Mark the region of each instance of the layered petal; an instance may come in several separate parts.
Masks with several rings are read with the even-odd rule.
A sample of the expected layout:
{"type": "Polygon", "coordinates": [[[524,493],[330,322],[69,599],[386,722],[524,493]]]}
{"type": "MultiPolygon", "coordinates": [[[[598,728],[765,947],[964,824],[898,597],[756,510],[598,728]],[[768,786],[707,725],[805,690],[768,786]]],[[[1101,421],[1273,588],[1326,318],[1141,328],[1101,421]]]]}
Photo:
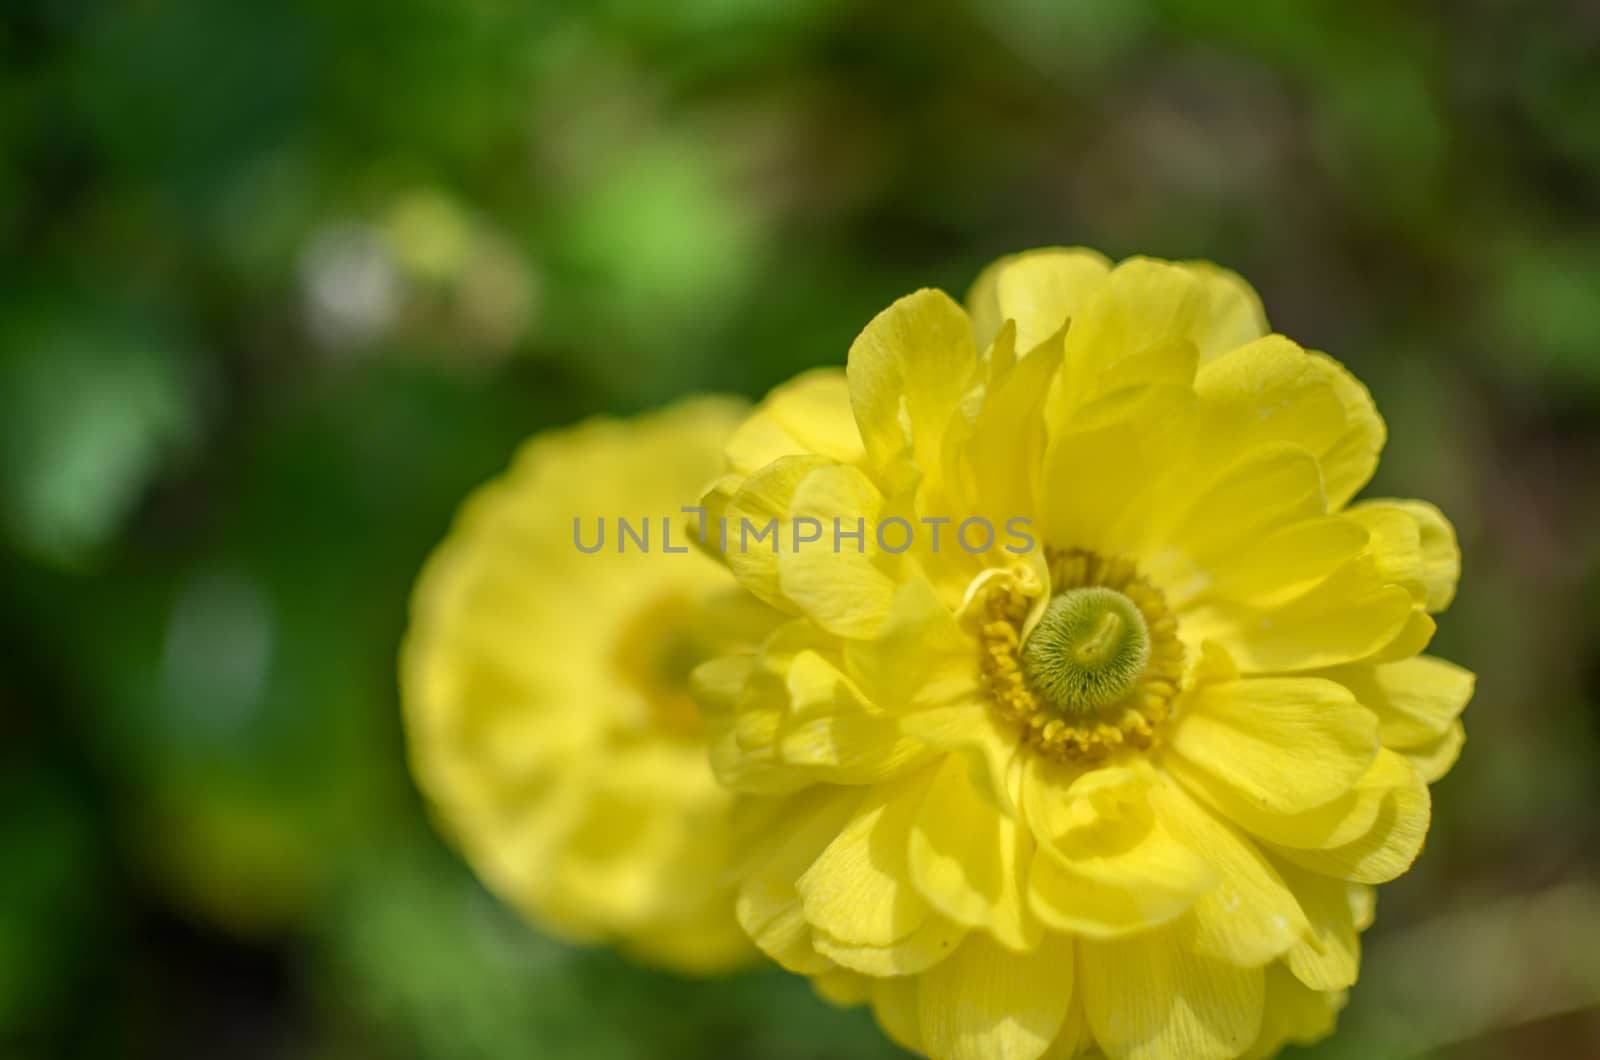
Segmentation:
{"type": "Polygon", "coordinates": [[[743,477],[784,456],[815,455],[837,463],[853,464],[864,456],[863,443],[853,417],[845,373],[836,367],[810,370],[773,389],[757,409],[736,429],[725,445],[729,471],[743,477]]]}
{"type": "Polygon", "coordinates": [[[1094,770],[1069,780],[1065,768],[1041,759],[1027,761],[1023,775],[1023,803],[1028,822],[1040,844],[1029,871],[1028,896],[1033,912],[1049,927],[1090,937],[1114,937],[1135,934],[1178,918],[1218,882],[1217,873],[1201,852],[1182,841],[1149,806],[1149,791],[1159,780],[1147,769],[1111,768],[1094,770]]]}
{"type": "Polygon", "coordinates": [[[1378,661],[1388,653],[1402,657],[1416,653],[1433,633],[1433,623],[1415,605],[1410,593],[1403,587],[1386,581],[1368,560],[1358,556],[1309,589],[1280,603],[1260,607],[1232,601],[1206,601],[1188,609],[1180,616],[1184,641],[1196,644],[1212,639],[1224,645],[1244,672],[1275,673],[1309,671],[1364,660],[1378,661]]]}
{"type": "Polygon", "coordinates": [[[1181,266],[1197,277],[1202,287],[1205,306],[1199,318],[1204,322],[1192,335],[1203,361],[1209,361],[1229,351],[1266,335],[1269,329],[1266,315],[1259,296],[1243,277],[1230,270],[1206,261],[1185,261],[1181,266]]]}
{"type": "MultiPolygon", "coordinates": [[[[1265,538],[1324,514],[1326,507],[1321,471],[1313,454],[1290,442],[1273,442],[1247,451],[1218,471],[1188,472],[1181,478],[1161,484],[1161,505],[1145,520],[1142,540],[1131,540],[1124,548],[1135,551],[1158,582],[1171,588],[1173,604],[1180,607],[1211,594],[1257,603],[1284,590],[1278,581],[1267,582],[1268,592],[1217,593],[1217,582],[1261,580],[1265,572],[1251,561],[1265,538]]],[[[1182,459],[1165,461],[1165,473],[1170,477],[1182,459]]],[[[1306,563],[1298,553],[1286,557],[1289,564],[1306,563]]]]}
{"type": "Polygon", "coordinates": [[[1318,991],[1302,985],[1281,963],[1267,968],[1265,976],[1265,997],[1261,1030],[1256,1042],[1242,1055],[1241,1060],[1264,1060],[1277,1055],[1286,1044],[1310,1045],[1332,1032],[1338,1014],[1347,1001],[1345,991],[1318,991]]]}
{"type": "Polygon", "coordinates": [[[809,923],[838,940],[863,946],[886,947],[908,936],[927,921],[933,910],[913,885],[908,869],[906,849],[911,827],[931,778],[921,774],[871,789],[858,810],[794,884],[809,923]]]}
{"type": "Polygon", "coordinates": [[[1453,527],[1436,507],[1421,501],[1375,500],[1352,506],[1349,514],[1368,529],[1376,563],[1387,579],[1410,587],[1429,612],[1443,611],[1453,598],[1460,572],[1460,555],[1453,527]]]}
{"type": "Polygon", "coordinates": [[[796,483],[783,519],[778,524],[781,537],[777,550],[778,586],[783,598],[828,631],[843,637],[866,637],[881,629],[888,616],[895,596],[894,558],[878,549],[876,535],[864,538],[861,547],[834,550],[831,535],[837,520],[863,520],[866,527],[876,527],[884,500],[867,476],[853,467],[829,465],[815,468],[796,483]]]}
{"type": "Polygon", "coordinates": [[[1069,419],[1052,422],[1039,498],[1044,543],[1059,549],[1087,549],[1113,555],[1129,553],[1129,543],[1145,537],[1151,510],[1162,502],[1160,483],[1191,438],[1194,410],[1193,392],[1184,387],[1165,385],[1127,387],[1105,396],[1069,419]]]}
{"type": "Polygon", "coordinates": [[[926,289],[904,297],[874,318],[850,347],[847,371],[850,400],[870,467],[893,477],[891,467],[906,455],[924,472],[938,469],[943,433],[977,367],[977,353],[968,319],[960,307],[941,291],[926,289]]]}
{"type": "Polygon", "coordinates": [[[822,457],[808,454],[780,457],[739,481],[724,480],[702,502],[715,522],[713,550],[722,557],[742,586],[765,602],[793,614],[800,609],[784,597],[779,578],[779,557],[786,531],[792,541],[794,531],[788,515],[797,490],[813,471],[838,466],[822,457]]]}
{"type": "Polygon", "coordinates": [[[1258,611],[1269,610],[1300,595],[1324,581],[1363,552],[1370,541],[1366,530],[1353,520],[1335,515],[1310,518],[1272,529],[1226,555],[1217,557],[1202,571],[1192,597],[1176,597],[1172,604],[1180,609],[1198,596],[1241,604],[1258,611]]]}
{"type": "Polygon", "coordinates": [[[1417,656],[1392,663],[1343,667],[1324,672],[1325,676],[1347,687],[1357,700],[1378,716],[1382,741],[1390,747],[1409,748],[1431,743],[1446,733],[1456,721],[1473,694],[1476,677],[1470,672],[1445,660],[1429,656],[1417,656]]]}
{"type": "Polygon", "coordinates": [[[1241,346],[1207,363],[1198,373],[1194,384],[1200,400],[1203,442],[1192,455],[1196,466],[1223,464],[1256,447],[1278,441],[1297,444],[1318,458],[1330,510],[1338,510],[1371,478],[1386,434],[1367,390],[1333,359],[1304,350],[1283,336],[1272,335],[1241,346]]]}
{"type": "Polygon", "coordinates": [[[783,967],[800,974],[813,974],[826,970],[830,963],[812,947],[812,930],[805,917],[803,902],[796,889],[796,881],[822,854],[857,811],[863,796],[861,790],[814,788],[796,797],[745,804],[745,821],[739,831],[745,851],[737,874],[740,879],[734,910],[742,928],[763,951],[783,967]],[[780,816],[784,827],[775,830],[769,825],[780,816]]]}
{"type": "Polygon", "coordinates": [[[920,1026],[919,999],[921,976],[898,976],[872,979],[871,998],[874,1015],[880,1027],[891,1040],[906,1050],[919,1054],[924,1052],[920,1026]]]}
{"type": "Polygon", "coordinates": [[[1465,743],[1465,731],[1461,721],[1456,721],[1442,734],[1434,740],[1412,747],[1404,747],[1399,749],[1425,783],[1431,784],[1445,776],[1455,764],[1465,743]]]}
{"type": "Polygon", "coordinates": [[[1193,943],[1193,925],[1182,922],[1124,939],[1080,942],[1078,971],[1088,1024],[1098,1045],[1114,1060],[1226,1060],[1239,1055],[1256,1040],[1263,1021],[1264,971],[1237,967],[1217,958],[1200,955],[1193,943]]]}
{"type": "Polygon", "coordinates": [[[927,759],[929,749],[914,736],[902,733],[896,720],[871,699],[848,673],[846,661],[825,632],[807,620],[794,620],[774,631],[753,654],[720,658],[698,668],[690,678],[705,720],[713,767],[722,782],[747,791],[779,794],[817,781],[852,784],[893,779],[927,759]]]}
{"type": "Polygon", "coordinates": [[[958,462],[954,473],[964,496],[970,499],[971,512],[1000,529],[1014,518],[1027,519],[1037,508],[1043,474],[1046,432],[1041,410],[1049,385],[1060,366],[1061,355],[1059,347],[1038,349],[989,389],[982,407],[957,452],[958,462]]]}
{"type": "Polygon", "coordinates": [[[1186,366],[1191,375],[1199,358],[1212,356],[1253,329],[1255,322],[1246,322],[1249,312],[1241,312],[1241,282],[1220,270],[1200,270],[1145,258],[1133,258],[1119,264],[1079,310],[1066,337],[1064,371],[1051,396],[1050,415],[1058,421],[1110,389],[1104,380],[1124,361],[1162,347],[1173,349],[1175,341],[1195,351],[1186,366]]]}
{"type": "MultiPolygon", "coordinates": [[[[1383,747],[1365,774],[1347,792],[1320,805],[1299,812],[1281,813],[1253,806],[1208,773],[1187,765],[1182,758],[1168,759],[1167,766],[1188,790],[1261,839],[1299,850],[1346,851],[1341,857],[1360,855],[1372,858],[1374,872],[1377,865],[1389,866],[1397,876],[1415,857],[1428,824],[1426,790],[1405,757],[1383,747]],[[1419,802],[1416,789],[1423,789],[1419,802]]],[[[1347,877],[1367,882],[1384,882],[1359,873],[1347,877]]],[[[1345,876],[1345,870],[1329,870],[1331,874],[1345,876]]]]}
{"type": "Polygon", "coordinates": [[[928,1053],[951,1060],[990,1060],[999,1056],[1014,1060],[1034,1060],[1043,1055],[1061,1031],[1073,994],[1073,943],[1063,936],[1054,936],[1030,952],[1018,954],[976,933],[923,977],[918,990],[919,1038],[928,1053]]]}
{"type": "Polygon", "coordinates": [[[1280,856],[1312,871],[1359,883],[1384,883],[1407,871],[1422,849],[1431,815],[1431,802],[1426,784],[1405,756],[1384,748],[1368,773],[1352,793],[1314,815],[1311,822],[1291,821],[1273,829],[1279,838],[1275,846],[1280,856]]]}
{"type": "Polygon", "coordinates": [[[1304,936],[1285,956],[1285,965],[1304,985],[1314,990],[1341,990],[1354,984],[1359,970],[1360,952],[1359,928],[1356,921],[1357,903],[1363,900],[1354,896],[1353,892],[1369,888],[1309,872],[1291,864],[1279,862],[1279,871],[1292,888],[1308,921],[1309,927],[1304,936]]]}
{"type": "Polygon", "coordinates": [[[1042,929],[1024,902],[1023,888],[1033,856],[1034,839],[1024,826],[1005,813],[999,813],[973,777],[974,763],[960,756],[949,756],[938,769],[910,830],[908,870],[919,891],[940,912],[965,926],[984,929],[1011,949],[1028,950],[1038,946],[1042,929]]]}
{"type": "Polygon", "coordinates": [[[1153,804],[1173,834],[1193,850],[1202,853],[1217,874],[1217,883],[1198,898],[1192,910],[1196,951],[1244,967],[1260,966],[1290,950],[1311,926],[1297,900],[1297,891],[1283,878],[1254,842],[1195,800],[1181,786],[1167,779],[1152,792],[1153,804]]]}
{"type": "Polygon", "coordinates": [[[1377,720],[1341,684],[1318,678],[1281,677],[1249,679],[1206,685],[1188,695],[1172,732],[1170,748],[1189,767],[1207,777],[1205,788],[1228,813],[1295,814],[1322,805],[1349,791],[1368,769],[1378,749],[1377,720]]]}
{"type": "Polygon", "coordinates": [[[1016,350],[1025,355],[1073,320],[1111,272],[1109,262],[1098,252],[1081,248],[1054,248],[1029,251],[997,260],[981,273],[966,297],[976,341],[982,347],[993,341],[1005,320],[1014,322],[1016,330],[1016,350]]]}

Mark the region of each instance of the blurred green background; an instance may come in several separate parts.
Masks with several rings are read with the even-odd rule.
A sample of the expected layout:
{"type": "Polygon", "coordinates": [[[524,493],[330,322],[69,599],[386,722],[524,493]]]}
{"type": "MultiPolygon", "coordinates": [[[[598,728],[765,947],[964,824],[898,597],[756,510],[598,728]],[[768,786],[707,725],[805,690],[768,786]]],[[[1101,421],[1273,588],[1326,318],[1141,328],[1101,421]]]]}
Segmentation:
{"type": "Polygon", "coordinates": [[[1052,242],[1219,261],[1254,280],[1277,328],[1346,360],[1375,393],[1392,435],[1373,493],[1429,496],[1456,520],[1465,556],[1464,586],[1435,647],[1482,673],[1463,761],[1436,789],[1436,828],[1418,868],[1383,894],[1362,983],[1325,1058],[1600,1056],[1600,887],[1595,883],[1600,742],[1600,12],[1589,2],[1419,4],[1170,0],[867,2],[356,0],[17,0],[0,17],[0,1057],[190,1058],[888,1057],[866,1015],[829,1010],[802,983],[767,973],[720,985],[674,980],[532,936],[487,897],[427,828],[402,763],[393,660],[411,578],[459,499],[533,430],[714,388],[753,396],[805,366],[836,362],[876,308],[928,282],[957,292],[996,254],[1052,242]]]}

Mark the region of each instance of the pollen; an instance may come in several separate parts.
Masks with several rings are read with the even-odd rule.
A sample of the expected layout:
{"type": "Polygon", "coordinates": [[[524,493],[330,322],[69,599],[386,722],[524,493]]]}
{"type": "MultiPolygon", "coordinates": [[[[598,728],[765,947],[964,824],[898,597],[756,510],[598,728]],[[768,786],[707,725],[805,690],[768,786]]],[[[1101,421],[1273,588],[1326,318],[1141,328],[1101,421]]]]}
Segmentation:
{"type": "Polygon", "coordinates": [[[980,667],[997,714],[1020,727],[1023,741],[1046,755],[1065,760],[1098,758],[1124,747],[1143,750],[1153,746],[1181,682],[1184,656],[1175,621],[1161,592],[1139,575],[1132,562],[1077,550],[1050,555],[1051,595],[1034,627],[1024,636],[1025,623],[1037,600],[1014,581],[999,580],[988,589],[980,607],[980,667]]]}

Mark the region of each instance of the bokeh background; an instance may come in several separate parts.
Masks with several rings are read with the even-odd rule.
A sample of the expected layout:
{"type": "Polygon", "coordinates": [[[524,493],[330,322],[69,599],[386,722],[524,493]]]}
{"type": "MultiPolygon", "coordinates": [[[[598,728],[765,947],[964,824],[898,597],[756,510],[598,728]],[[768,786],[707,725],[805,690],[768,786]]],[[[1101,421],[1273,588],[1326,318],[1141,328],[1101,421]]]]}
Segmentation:
{"type": "Polygon", "coordinates": [[[1276,327],[1344,359],[1373,389],[1391,432],[1374,493],[1429,496],[1457,521],[1466,577],[1435,648],[1482,673],[1462,762],[1436,789],[1436,828],[1416,871],[1383,892],[1362,982],[1324,1058],[1600,1056],[1600,886],[1596,886],[1600,675],[1600,11],[1592,3],[1138,0],[762,0],[389,0],[140,0],[16,0],[0,18],[0,1057],[190,1058],[890,1057],[866,1015],[829,1010],[803,984],[769,972],[714,985],[676,980],[534,936],[497,906],[429,830],[404,769],[393,671],[410,580],[465,490],[500,469],[522,436],[594,413],[630,413],[703,388],[755,396],[801,368],[836,362],[876,308],[925,283],[958,291],[997,253],[1056,242],[1225,262],[1257,283],[1276,327]]]}

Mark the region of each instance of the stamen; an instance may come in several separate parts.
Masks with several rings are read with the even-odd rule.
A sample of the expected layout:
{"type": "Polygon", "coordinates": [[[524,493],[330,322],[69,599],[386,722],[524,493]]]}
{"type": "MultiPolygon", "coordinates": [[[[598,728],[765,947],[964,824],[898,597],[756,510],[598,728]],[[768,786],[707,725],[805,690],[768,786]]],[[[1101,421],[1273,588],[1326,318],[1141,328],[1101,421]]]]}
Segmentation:
{"type": "Polygon", "coordinates": [[[1017,582],[1003,579],[982,588],[979,597],[980,666],[997,713],[1020,727],[1023,741],[1057,759],[1097,758],[1121,747],[1146,748],[1152,745],[1183,677],[1183,649],[1175,622],[1160,591],[1139,575],[1132,563],[1078,550],[1049,556],[1053,596],[1024,643],[1022,631],[1034,599],[1017,582]]]}

